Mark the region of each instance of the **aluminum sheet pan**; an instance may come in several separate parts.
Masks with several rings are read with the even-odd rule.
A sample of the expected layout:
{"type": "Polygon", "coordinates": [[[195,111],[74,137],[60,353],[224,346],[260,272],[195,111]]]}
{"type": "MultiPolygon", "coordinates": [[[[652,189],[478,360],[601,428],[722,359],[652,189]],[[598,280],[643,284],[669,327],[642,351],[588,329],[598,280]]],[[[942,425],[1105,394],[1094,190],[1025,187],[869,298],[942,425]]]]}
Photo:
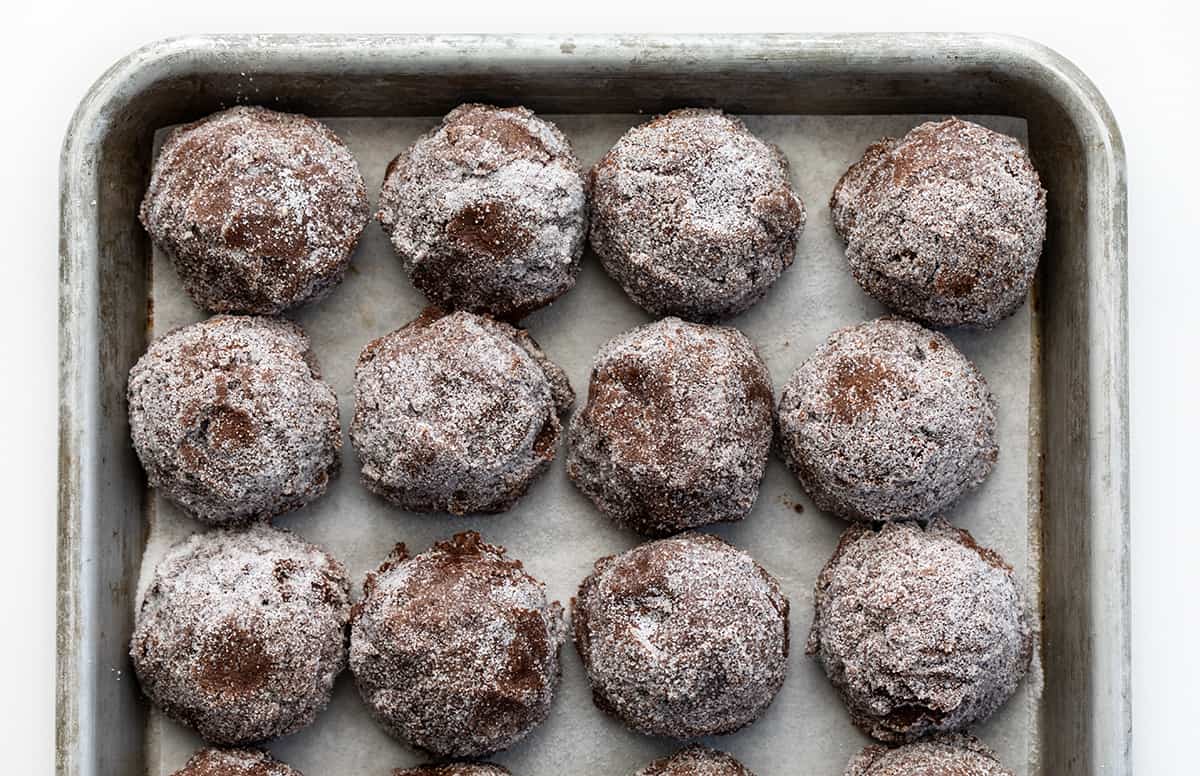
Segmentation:
{"type": "MultiPolygon", "coordinates": [[[[256,102],[325,116],[353,149],[374,195],[387,160],[457,102],[471,98],[524,103],[559,122],[586,163],[595,160],[639,115],[685,104],[719,105],[745,116],[754,132],[783,146],[810,215],[796,263],[763,302],[732,322],[759,344],[777,387],[831,330],[881,312],[850,280],[824,204],[838,175],[880,134],[900,134],[926,115],[990,113],[981,123],[1026,138],[1050,193],[1050,235],[1034,301],[993,331],[950,335],[978,363],[998,396],[1001,460],[988,482],[954,511],[955,520],[1008,557],[1044,621],[1043,666],[979,733],[1019,774],[1128,772],[1128,646],[1123,159],[1120,141],[1102,100],[1069,64],[1033,43],[992,36],[911,35],[622,38],[218,37],[164,42],[136,53],[100,81],[76,116],[63,155],[63,345],[60,588],[59,770],[69,774],[171,773],[197,743],[191,734],[145,710],[124,658],[137,585],[170,542],[198,527],[151,496],[129,448],[123,401],[123,377],[152,335],[202,316],[181,294],[171,265],[153,253],[132,215],[145,183],[155,131],[234,102],[256,102]]],[[[345,561],[357,581],[399,539],[417,549],[468,526],[505,545],[564,602],[598,556],[631,547],[639,537],[610,525],[567,483],[560,464],[508,515],[465,520],[405,514],[368,495],[356,481],[357,464],[347,443],[344,475],[323,500],[278,522],[324,545],[345,561]]],[[[714,740],[761,774],[836,773],[862,743],[817,665],[796,651],[784,690],[763,719],[740,733],[714,740]]],[[[376,226],[369,226],[346,283],[323,302],[294,316],[308,329],[349,424],[353,361],[363,343],[410,320],[421,305],[376,226]]],[[[674,745],[628,732],[592,708],[578,657],[564,647],[564,680],[549,721],[499,759],[518,773],[624,773],[674,745]]],[[[812,581],[833,548],[841,522],[815,512],[781,464],[773,460],[756,510],[745,523],[714,529],[749,551],[780,578],[792,603],[793,644],[809,626],[812,581]]],[[[588,258],[577,289],[525,322],[582,393],[593,354],[605,339],[647,319],[588,258]]],[[[279,755],[307,773],[378,773],[419,759],[372,724],[346,675],[329,710],[310,729],[271,745],[279,755]]]]}

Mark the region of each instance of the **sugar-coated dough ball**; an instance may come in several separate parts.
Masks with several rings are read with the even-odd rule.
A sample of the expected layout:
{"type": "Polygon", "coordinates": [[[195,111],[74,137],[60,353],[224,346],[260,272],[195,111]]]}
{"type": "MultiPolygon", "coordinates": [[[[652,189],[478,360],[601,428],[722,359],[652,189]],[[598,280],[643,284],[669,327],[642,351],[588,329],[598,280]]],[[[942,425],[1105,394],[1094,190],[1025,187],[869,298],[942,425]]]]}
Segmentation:
{"type": "Polygon", "coordinates": [[[1014,776],[1012,771],[1002,766],[994,754],[976,739],[965,735],[937,735],[919,742],[893,748],[876,745],[866,747],[848,763],[844,776],[1014,776]]]}
{"type": "Polygon", "coordinates": [[[583,173],[569,143],[558,128],[522,107],[505,108],[467,103],[450,112],[438,127],[423,136],[390,163],[380,196],[379,219],[413,284],[438,306],[490,314],[513,321],[548,304],[574,286],[587,233],[587,201],[583,173]]]}
{"type": "Polygon", "coordinates": [[[774,406],[769,374],[752,343],[736,329],[684,322],[674,317],[628,331],[604,344],[594,361],[586,406],[573,416],[568,435],[567,473],[574,483],[609,517],[646,535],[661,536],[711,523],[737,521],[748,515],[757,498],[772,441],[774,406]]]}
{"type": "Polygon", "coordinates": [[[1015,139],[970,122],[954,118],[920,125],[898,140],[886,137],[868,148],[863,158],[849,169],[835,187],[830,204],[834,226],[847,245],[846,254],[852,274],[864,290],[895,311],[935,326],[991,326],[1011,314],[1023,303],[1034,278],[1046,232],[1046,193],[1025,149],[1015,139]]]}
{"type": "Polygon", "coordinates": [[[501,766],[489,763],[465,762],[418,766],[413,768],[399,769],[393,771],[391,776],[511,776],[510,771],[501,766]]]}
{"type": "Polygon", "coordinates": [[[240,530],[218,530],[196,535],[174,546],[156,568],[138,613],[129,651],[143,692],[167,716],[196,730],[210,744],[239,747],[292,733],[309,725],[330,700],[334,681],[346,664],[345,628],[350,616],[349,584],[341,564],[319,548],[286,531],[259,525],[240,530]]]}
{"type": "Polygon", "coordinates": [[[699,533],[686,533],[640,545],[624,553],[597,560],[593,573],[582,582],[572,608],[575,642],[587,672],[596,705],[638,732],[684,739],[733,732],[753,722],[764,713],[781,687],[787,672],[788,638],[788,603],[775,580],[746,553],[716,537],[699,533]]]}
{"type": "Polygon", "coordinates": [[[350,665],[362,697],[385,730],[416,747],[443,757],[478,758],[515,744],[546,719],[560,676],[559,649],[567,634],[560,604],[547,599],[543,584],[524,571],[521,562],[507,557],[503,547],[486,544],[476,532],[463,532],[411,558],[402,544],[365,583],[363,598],[355,610],[351,631],[350,665]]]}
{"type": "Polygon", "coordinates": [[[297,325],[278,318],[221,315],[173,330],[153,343],[129,373],[127,397],[132,441],[151,485],[193,517],[213,525],[231,525],[266,519],[303,506],[322,495],[340,470],[341,435],[336,395],[322,377],[306,333],[297,325]]]}
{"type": "Polygon", "coordinates": [[[305,116],[240,105],[171,131],[160,152],[139,214],[153,241],[169,253],[191,298],[207,311],[275,314],[323,296],[341,281],[370,213],[364,181],[350,150],[326,125],[305,116]]]}
{"type": "Polygon", "coordinates": [[[555,459],[560,433],[559,415],[567,410],[575,397],[562,370],[551,362],[526,332],[484,316],[463,312],[446,315],[432,308],[410,324],[368,344],[360,356],[355,375],[355,412],[350,435],[362,467],[362,480],[370,490],[411,511],[459,514],[500,512],[510,508],[555,459]]]}
{"type": "Polygon", "coordinates": [[[758,302],[794,259],[797,239],[805,224],[805,207],[791,187],[788,162],[779,149],[756,138],[739,119],[715,110],[682,109],[657,117],[628,131],[590,172],[593,202],[590,240],[606,271],[618,282],[633,301],[656,317],[672,315],[690,320],[711,321],[733,317],[758,302]]]}
{"type": "Polygon", "coordinates": [[[997,554],[976,544],[970,534],[938,519],[925,528],[914,522],[885,523],[878,532],[865,524],[853,524],[843,535],[835,554],[819,575],[814,595],[815,613],[807,651],[818,658],[849,709],[852,722],[865,733],[885,742],[908,742],[932,733],[959,731],[990,716],[1012,695],[1030,665],[1034,640],[1031,622],[1011,569],[997,554]]]}
{"type": "Polygon", "coordinates": [[[755,776],[749,770],[729,754],[699,745],[693,745],[676,752],[670,756],[657,759],[636,772],[633,776],[755,776]]]}
{"type": "Polygon", "coordinates": [[[986,382],[975,366],[943,335],[900,318],[883,318],[835,331],[821,347],[794,372],[782,391],[778,415],[782,456],[818,508],[848,519],[868,522],[933,518],[985,479],[997,459],[995,404],[986,382]]]}
{"type": "Polygon", "coordinates": [[[172,776],[303,776],[299,772],[276,760],[267,752],[255,749],[210,749],[199,750],[181,770],[175,772],[172,776]]]}

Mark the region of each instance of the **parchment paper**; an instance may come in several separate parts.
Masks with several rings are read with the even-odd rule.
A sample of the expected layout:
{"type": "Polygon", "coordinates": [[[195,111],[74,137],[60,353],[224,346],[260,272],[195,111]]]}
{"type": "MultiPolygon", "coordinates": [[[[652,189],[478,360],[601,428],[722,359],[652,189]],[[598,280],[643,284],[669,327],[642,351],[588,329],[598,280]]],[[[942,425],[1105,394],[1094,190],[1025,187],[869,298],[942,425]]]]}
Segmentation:
{"type": "MultiPolygon", "coordinates": [[[[640,536],[609,523],[565,478],[562,449],[554,466],[509,514],[469,518],[404,513],[368,493],[358,481],[358,465],[348,438],[344,439],[344,471],[325,497],[307,508],[275,521],[324,547],[345,563],[358,593],[362,579],[399,540],[416,553],[454,532],[470,528],[503,545],[565,605],[596,559],[637,545],[640,536]]],[[[845,524],[815,510],[782,463],[772,458],[757,505],[745,522],[710,529],[748,551],[779,579],[791,603],[792,652],[786,684],[763,718],[742,731],[706,742],[733,753],[759,776],[798,774],[840,776],[848,758],[870,741],[855,729],[817,662],[802,653],[811,619],[812,586],[845,524]]],[[[757,343],[778,391],[794,369],[832,330],[885,312],[852,281],[830,221],[827,199],[840,174],[878,137],[901,135],[925,117],[746,116],[751,131],[782,148],[791,161],[793,181],[809,212],[795,263],[760,303],[731,322],[757,343]]],[[[1012,563],[1034,611],[1039,611],[1037,493],[1035,405],[1030,403],[1037,349],[1030,305],[988,332],[947,332],[985,374],[998,402],[1000,458],[984,485],[953,509],[951,518],[1012,563]]],[[[377,223],[369,223],[345,282],[323,301],[291,315],[307,329],[326,377],[338,394],[344,432],[353,416],[352,374],[362,346],[414,318],[425,302],[408,281],[377,223]]],[[[682,744],[632,732],[594,708],[579,657],[570,642],[561,650],[563,677],[549,720],[512,749],[492,757],[518,776],[623,775],[682,744]]],[[[331,705],[310,728],[268,745],[277,756],[309,776],[379,776],[426,759],[384,733],[371,719],[347,671],[339,679],[331,705]]],[[[626,298],[589,252],[575,290],[524,321],[550,357],[566,370],[582,402],[593,355],[605,340],[651,318],[626,298]]],[[[349,119],[327,121],[354,151],[374,205],[388,160],[437,122],[437,118],[349,119]]],[[[975,732],[1018,774],[1036,773],[1040,683],[1037,666],[1015,697],[975,732]]],[[[188,299],[168,258],[155,252],[153,270],[153,336],[205,317],[188,299]]],[[[550,117],[566,132],[586,167],[598,159],[625,130],[646,116],[572,116],[550,117]]],[[[164,776],[179,768],[201,743],[194,734],[153,711],[149,723],[149,773],[164,776]]],[[[155,498],[140,587],[170,544],[202,528],[160,497],[155,498]]],[[[1024,120],[974,116],[979,123],[1026,140],[1024,120]]]]}

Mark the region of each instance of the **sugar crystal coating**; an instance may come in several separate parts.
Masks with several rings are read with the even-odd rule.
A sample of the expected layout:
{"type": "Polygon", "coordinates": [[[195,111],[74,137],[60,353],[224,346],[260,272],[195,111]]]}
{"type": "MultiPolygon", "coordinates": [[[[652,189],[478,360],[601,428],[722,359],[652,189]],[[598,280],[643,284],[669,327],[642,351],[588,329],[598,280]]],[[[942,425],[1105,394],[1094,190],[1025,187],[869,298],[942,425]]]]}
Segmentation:
{"type": "Polygon", "coordinates": [[[239,747],[292,733],[310,724],[329,701],[334,681],[347,662],[344,630],[350,615],[349,586],[342,565],[319,548],[285,531],[259,525],[239,530],[217,530],[192,536],[172,548],[156,568],[137,615],[129,653],[144,694],[169,717],[196,730],[210,744],[239,747]]]}
{"type": "Polygon", "coordinates": [[[484,543],[476,532],[463,532],[412,558],[402,544],[365,582],[362,602],[355,607],[351,631],[350,664],[362,697],[378,721],[389,733],[437,756],[471,758],[484,756],[511,746],[546,719],[560,676],[558,651],[567,633],[560,604],[547,599],[543,584],[525,572],[520,562],[506,557],[502,547],[484,543]]]}
{"type": "Polygon", "coordinates": [[[210,749],[199,750],[181,770],[175,772],[172,776],[303,776],[299,772],[276,760],[269,753],[255,749],[210,749]]]}
{"type": "Polygon", "coordinates": [[[489,763],[462,762],[433,765],[424,765],[411,768],[394,770],[391,776],[511,776],[510,771],[501,766],[489,763]]]}
{"type": "Polygon", "coordinates": [[[739,119],[714,110],[682,109],[657,117],[628,131],[590,172],[593,202],[590,240],[606,271],[621,285],[632,300],[656,317],[673,315],[690,320],[709,321],[733,317],[758,301],[794,260],[797,238],[805,224],[805,206],[791,188],[788,162],[779,149],[756,138],[739,119]]]}
{"type": "Polygon", "coordinates": [[[919,125],[899,140],[885,138],[869,147],[861,160],[849,169],[835,187],[830,204],[835,229],[846,243],[846,255],[852,274],[864,290],[895,311],[935,326],[992,326],[1021,306],[1033,281],[1046,231],[1046,193],[1027,153],[1016,140],[973,123],[953,118],[919,125]]]}
{"type": "Polygon", "coordinates": [[[851,520],[880,521],[931,518],[983,481],[997,459],[995,405],[987,383],[973,364],[943,335],[899,318],[883,318],[835,331],[821,347],[794,372],[782,391],[778,415],[781,451],[785,461],[818,508],[851,520]]]}
{"type": "Polygon", "coordinates": [[[377,216],[415,286],[435,304],[515,320],[553,301],[574,286],[587,233],[587,199],[581,168],[565,136],[555,126],[522,107],[506,108],[468,103],[455,109],[435,128],[394,159],[386,172],[377,216]]]}
{"type": "Polygon", "coordinates": [[[350,435],[362,466],[362,480],[369,489],[407,510],[456,514],[500,512],[510,508],[548,467],[556,455],[560,429],[559,414],[567,410],[575,398],[563,371],[551,362],[526,332],[486,317],[464,312],[445,315],[432,307],[410,324],[367,345],[360,357],[355,374],[355,413],[350,435]]]}
{"type": "Polygon", "coordinates": [[[680,750],[669,756],[657,759],[636,772],[633,776],[753,776],[755,775],[729,754],[699,745],[693,745],[680,750]]]}
{"type": "Polygon", "coordinates": [[[596,705],[639,732],[683,739],[734,732],[758,719],[774,699],[786,676],[788,648],[788,603],[774,578],[745,553],[711,534],[686,533],[640,545],[622,554],[597,560],[593,573],[582,582],[572,608],[575,642],[587,672],[596,705]]]}
{"type": "Polygon", "coordinates": [[[605,344],[594,361],[586,406],[574,415],[568,433],[567,473],[574,483],[609,517],[647,535],[660,536],[710,523],[743,520],[755,503],[771,446],[774,409],[769,375],[753,344],[736,329],[683,322],[674,317],[628,331],[605,344]]]}
{"type": "Polygon", "coordinates": [[[866,747],[848,763],[844,776],[1014,776],[1013,772],[1001,765],[994,754],[973,737],[962,735],[939,735],[922,741],[893,748],[876,745],[866,747]]]}
{"type": "Polygon", "coordinates": [[[341,435],[336,395],[324,380],[303,329],[288,321],[268,317],[219,315],[201,322],[175,329],[152,343],[130,372],[127,393],[131,439],[151,484],[194,518],[215,525],[231,525],[269,518],[303,506],[322,495],[340,470],[341,435]]]}
{"type": "Polygon", "coordinates": [[[160,150],[139,215],[152,240],[170,254],[188,293],[197,304],[208,311],[275,314],[322,296],[341,281],[369,213],[365,184],[353,156],[339,138],[325,125],[303,115],[282,113],[258,107],[238,106],[173,130],[160,150]]]}
{"type": "Polygon", "coordinates": [[[849,709],[852,722],[868,735],[885,742],[909,742],[931,733],[957,731],[987,718],[1012,695],[1030,665],[1034,640],[1030,619],[1010,568],[997,554],[976,544],[970,534],[937,518],[926,529],[914,522],[886,523],[878,532],[864,524],[852,524],[844,533],[835,554],[821,572],[814,593],[815,612],[807,652],[817,656],[849,709]]]}

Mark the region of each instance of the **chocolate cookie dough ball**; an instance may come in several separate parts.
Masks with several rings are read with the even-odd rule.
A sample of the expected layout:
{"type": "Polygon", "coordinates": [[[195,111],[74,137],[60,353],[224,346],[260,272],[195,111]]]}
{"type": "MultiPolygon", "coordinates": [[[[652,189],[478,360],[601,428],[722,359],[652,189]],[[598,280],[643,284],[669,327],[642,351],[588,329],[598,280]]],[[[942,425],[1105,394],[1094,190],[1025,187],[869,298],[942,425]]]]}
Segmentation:
{"type": "Polygon", "coordinates": [[[632,776],[755,776],[731,755],[699,745],[693,745],[677,752],[670,756],[655,760],[637,772],[632,776]]]}
{"type": "Polygon", "coordinates": [[[393,771],[392,776],[511,776],[511,772],[500,766],[488,763],[477,763],[465,762],[435,765],[427,765],[406,769],[400,769],[393,771]]]}
{"type": "Polygon", "coordinates": [[[263,751],[254,749],[210,749],[199,750],[188,762],[184,768],[174,773],[173,776],[303,776],[299,772],[276,760],[269,754],[263,751]]]}
{"type": "Polygon", "coordinates": [[[662,536],[709,523],[740,520],[748,514],[757,498],[773,435],[773,399],[768,371],[750,341],[736,329],[687,323],[673,317],[634,329],[609,341],[595,358],[586,406],[574,416],[570,426],[567,473],[576,485],[609,517],[647,535],[662,536]]]}
{"type": "Polygon", "coordinates": [[[139,216],[154,242],[171,255],[187,292],[197,304],[208,311],[274,314],[320,297],[341,281],[361,232],[370,216],[364,180],[348,148],[327,126],[305,116],[277,112],[257,107],[235,107],[173,130],[161,148],[139,216]]]}
{"type": "Polygon", "coordinates": [[[572,606],[575,642],[586,669],[596,705],[638,732],[683,739],[734,732],[756,720],[765,711],[781,687],[786,674],[788,649],[788,604],[775,579],[744,552],[709,534],[688,533],[640,545],[622,554],[597,560],[593,573],[581,585],[572,606]]]}
{"type": "Polygon", "coordinates": [[[911,741],[931,733],[958,731],[991,715],[1015,690],[1030,663],[1034,639],[1026,609],[1010,568],[997,554],[976,544],[970,534],[937,518],[926,529],[912,522],[886,524],[877,532],[859,523],[845,531],[835,554],[820,574],[815,589],[815,615],[808,645],[809,654],[817,656],[848,707],[853,723],[867,734],[886,742],[911,741]]]}
{"type": "Polygon", "coordinates": [[[230,525],[265,519],[303,506],[321,496],[340,469],[341,436],[336,395],[324,381],[305,332],[296,324],[276,318],[222,315],[172,331],[155,341],[129,373],[127,397],[132,440],[150,484],[194,518],[215,525],[230,525]]]}
{"type": "Polygon", "coordinates": [[[865,748],[848,763],[844,776],[1014,776],[1013,772],[1003,767],[994,754],[973,737],[960,735],[940,735],[924,741],[895,748],[873,745],[865,748]]]}
{"type": "Polygon", "coordinates": [[[779,149],[758,139],[736,118],[714,110],[687,109],[674,111],[629,130],[590,172],[593,202],[590,239],[607,272],[621,285],[632,300],[656,317],[674,315],[690,320],[709,321],[733,317],[758,301],[794,260],[797,238],[805,223],[805,206],[791,188],[788,162],[779,149]]]}
{"type": "Polygon", "coordinates": [[[983,481],[997,459],[995,406],[986,382],[972,363],[943,335],[899,318],[882,318],[837,331],[791,376],[782,393],[779,409],[780,447],[785,461],[818,508],[850,520],[873,521],[924,519],[934,516],[983,481]]]}
{"type": "Polygon", "coordinates": [[[568,409],[575,398],[563,371],[549,360],[526,332],[483,316],[462,312],[446,315],[432,308],[406,326],[368,344],[360,356],[355,375],[355,413],[350,435],[362,466],[362,479],[367,488],[407,510],[456,514],[501,512],[510,508],[554,460],[560,433],[559,415],[568,409]]]}
{"type": "Polygon", "coordinates": [[[484,543],[478,533],[468,531],[438,543],[424,553],[410,558],[403,544],[364,582],[363,601],[356,607],[351,629],[350,665],[362,697],[378,721],[391,734],[443,758],[476,758],[502,750],[519,741],[546,719],[560,676],[559,649],[567,634],[560,603],[547,600],[543,584],[524,571],[521,562],[505,556],[505,548],[484,543]]]}
{"type": "Polygon", "coordinates": [[[219,530],[193,536],[172,548],[156,568],[138,613],[130,650],[134,668],[146,696],[169,717],[196,730],[210,744],[240,746],[292,733],[308,726],[329,701],[334,681],[346,664],[345,628],[350,616],[349,587],[342,565],[319,548],[287,532],[260,525],[241,530],[219,530]]]}
{"type": "Polygon", "coordinates": [[[587,228],[586,189],[580,166],[565,136],[553,125],[521,107],[501,108],[467,103],[444,117],[442,125],[420,138],[389,165],[380,196],[379,218],[414,285],[436,305],[485,313],[514,320],[544,306],[572,288],[579,270],[587,228]]]}
{"type": "Polygon", "coordinates": [[[1022,304],[1033,281],[1046,231],[1046,193],[1028,156],[1017,140],[972,123],[953,118],[919,125],[898,141],[888,137],[869,147],[862,160],[853,165],[836,185],[830,203],[835,229],[847,244],[846,253],[852,274],[864,290],[895,311],[935,326],[990,326],[1013,313],[1022,304]]]}

